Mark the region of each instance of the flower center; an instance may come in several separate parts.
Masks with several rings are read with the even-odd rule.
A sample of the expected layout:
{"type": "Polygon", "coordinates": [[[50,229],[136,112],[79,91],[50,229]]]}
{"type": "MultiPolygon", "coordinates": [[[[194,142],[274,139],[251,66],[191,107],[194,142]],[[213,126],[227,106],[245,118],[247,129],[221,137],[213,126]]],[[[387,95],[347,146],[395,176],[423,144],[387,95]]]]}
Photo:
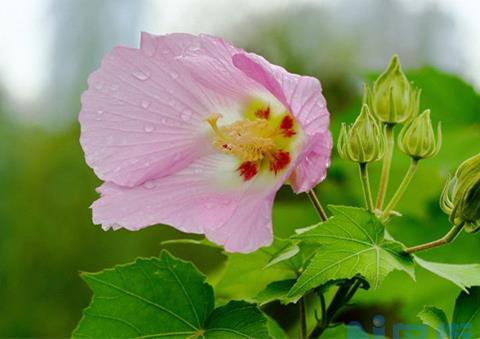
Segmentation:
{"type": "Polygon", "coordinates": [[[276,145],[273,139],[274,131],[269,125],[268,121],[264,120],[241,120],[220,128],[217,125],[217,120],[222,116],[217,114],[207,119],[215,133],[213,144],[215,147],[225,153],[234,155],[243,161],[255,161],[262,160],[266,154],[270,153],[276,149],[276,145]]]}
{"type": "Polygon", "coordinates": [[[275,175],[279,172],[286,168],[291,161],[290,150],[291,140],[297,133],[297,127],[294,119],[289,112],[285,112],[279,115],[273,116],[268,105],[255,105],[254,109],[247,107],[246,118],[224,126],[218,126],[218,121],[222,118],[222,114],[213,114],[206,119],[210,125],[214,133],[212,144],[218,150],[222,152],[236,157],[240,162],[238,171],[245,181],[252,179],[261,170],[269,171],[275,175]]]}

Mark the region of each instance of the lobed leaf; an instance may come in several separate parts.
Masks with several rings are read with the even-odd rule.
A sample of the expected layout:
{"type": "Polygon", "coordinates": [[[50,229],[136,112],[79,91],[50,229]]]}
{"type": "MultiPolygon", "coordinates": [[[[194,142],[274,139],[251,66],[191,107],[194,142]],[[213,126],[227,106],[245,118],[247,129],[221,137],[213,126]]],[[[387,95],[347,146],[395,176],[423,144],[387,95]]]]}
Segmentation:
{"type": "Polygon", "coordinates": [[[214,310],[214,296],[212,287],[205,282],[206,277],[190,263],[175,258],[166,251],[162,251],[159,258],[139,259],[134,263],[123,265],[97,273],[86,273],[83,277],[94,293],[91,304],[84,312],[84,316],[72,334],[73,338],[88,337],[121,338],[144,337],[202,337],[211,338],[220,337],[243,338],[247,337],[268,338],[267,318],[254,305],[239,301],[235,301],[214,310]]]}
{"type": "Polygon", "coordinates": [[[413,279],[414,275],[414,268],[413,257],[404,252],[404,246],[399,242],[385,238],[385,228],[375,215],[361,208],[341,206],[329,206],[335,216],[306,232],[294,236],[308,243],[317,243],[321,245],[307,267],[290,292],[289,297],[305,293],[309,290],[325,283],[330,280],[347,279],[359,274],[365,278],[375,290],[389,273],[394,270],[401,270],[407,272],[413,279]]]}
{"type": "Polygon", "coordinates": [[[246,254],[238,253],[224,253],[228,258],[225,270],[215,287],[216,295],[217,299],[225,300],[238,299],[253,300],[257,294],[267,286],[271,282],[295,277],[297,268],[291,260],[287,260],[281,261],[274,265],[266,267],[273,256],[292,246],[292,241],[276,238],[271,246],[262,248],[254,252],[246,254]],[[256,282],[247,284],[246,281],[256,282]]]}
{"type": "MultiPolygon", "coordinates": [[[[372,337],[359,326],[353,325],[346,325],[342,324],[337,326],[328,328],[322,333],[321,338],[324,339],[337,339],[342,338],[363,339],[368,339],[372,337]]],[[[383,337],[376,335],[374,338],[379,339],[383,337]]]]}
{"type": "Polygon", "coordinates": [[[423,310],[417,315],[422,321],[426,325],[430,327],[435,330],[439,334],[441,338],[450,338],[450,329],[449,322],[446,315],[444,311],[438,308],[431,306],[424,306],[423,310]]]}
{"type": "Polygon", "coordinates": [[[465,291],[467,291],[467,288],[474,286],[480,286],[480,264],[451,264],[432,262],[427,261],[415,256],[415,262],[420,266],[427,270],[445,279],[450,281],[465,291]]]}
{"type": "Polygon", "coordinates": [[[263,290],[259,293],[255,299],[261,305],[263,305],[273,301],[278,300],[283,304],[296,303],[301,296],[292,297],[288,297],[288,293],[296,282],[296,279],[288,279],[286,280],[276,281],[271,283],[263,290]]]}
{"type": "Polygon", "coordinates": [[[451,336],[453,339],[462,338],[480,338],[480,287],[474,287],[468,290],[468,293],[463,290],[457,298],[453,315],[451,331],[451,336]]]}

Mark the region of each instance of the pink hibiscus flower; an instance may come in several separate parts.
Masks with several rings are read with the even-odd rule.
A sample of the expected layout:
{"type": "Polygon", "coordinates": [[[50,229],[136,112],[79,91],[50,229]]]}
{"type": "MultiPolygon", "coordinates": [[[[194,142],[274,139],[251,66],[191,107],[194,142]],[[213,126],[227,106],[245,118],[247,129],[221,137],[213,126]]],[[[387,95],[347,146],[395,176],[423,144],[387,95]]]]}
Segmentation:
{"type": "Polygon", "coordinates": [[[82,108],[79,118],[81,125],[81,142],[88,164],[105,183],[97,189],[101,196],[92,206],[94,222],[104,228],[136,230],[155,224],[168,224],[184,232],[205,234],[208,239],[224,246],[226,251],[250,252],[272,241],[272,206],[276,192],[288,179],[296,193],[308,191],[325,177],[331,150],[331,137],[328,130],[329,116],[319,82],[315,78],[291,74],[282,68],[271,64],[261,57],[244,51],[219,38],[205,35],[173,34],[158,36],[142,33],[140,49],[117,47],[103,59],[101,67],[89,77],[89,86],[82,96],[82,108]]]}

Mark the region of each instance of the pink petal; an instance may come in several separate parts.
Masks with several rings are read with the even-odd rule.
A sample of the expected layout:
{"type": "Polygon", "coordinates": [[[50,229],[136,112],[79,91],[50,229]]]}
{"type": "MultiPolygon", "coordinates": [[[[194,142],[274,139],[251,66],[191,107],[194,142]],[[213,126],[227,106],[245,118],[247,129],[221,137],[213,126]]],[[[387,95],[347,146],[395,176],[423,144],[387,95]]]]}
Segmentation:
{"type": "Polygon", "coordinates": [[[286,102],[285,106],[290,108],[291,112],[299,122],[307,137],[304,151],[297,160],[297,167],[295,171],[295,178],[293,185],[294,191],[298,193],[308,191],[325,178],[326,171],[329,165],[332,146],[331,136],[328,129],[329,123],[329,115],[319,82],[316,78],[289,73],[284,68],[271,64],[260,56],[250,53],[241,53],[233,56],[234,64],[247,75],[261,84],[282,102],[286,102]]]}
{"type": "Polygon", "coordinates": [[[232,59],[233,63],[236,67],[244,72],[247,76],[261,84],[268,90],[286,107],[290,109],[290,106],[287,101],[284,94],[283,90],[278,82],[274,77],[272,73],[269,69],[266,69],[261,65],[253,60],[248,56],[244,53],[239,53],[234,55],[232,59]]]}
{"type": "Polygon", "coordinates": [[[228,155],[214,154],[197,160],[188,167],[175,174],[148,182],[140,186],[132,188],[125,188],[112,183],[105,183],[98,189],[102,197],[92,205],[94,223],[103,225],[103,229],[124,227],[130,230],[136,230],[159,223],[168,224],[182,231],[192,233],[204,233],[210,240],[223,245],[227,251],[238,252],[249,252],[270,243],[272,239],[271,210],[275,193],[282,181],[262,181],[261,177],[246,183],[240,180],[235,170],[238,165],[228,155]]]}
{"type": "Polygon", "coordinates": [[[101,67],[90,76],[88,90],[82,95],[82,108],[79,119],[81,124],[81,143],[86,155],[87,163],[93,168],[100,179],[113,182],[119,185],[132,187],[145,181],[174,173],[210,150],[205,135],[206,124],[203,118],[213,113],[226,114],[230,108],[252,92],[262,87],[246,76],[232,64],[231,56],[242,51],[218,38],[185,34],[174,34],[157,37],[143,33],[140,49],[117,47],[103,59],[101,67]],[[226,88],[230,91],[228,97],[225,92],[226,88]]]}
{"type": "Polygon", "coordinates": [[[88,163],[106,183],[99,188],[102,197],[92,205],[94,222],[102,224],[104,229],[125,227],[130,230],[136,230],[159,223],[169,224],[185,232],[204,233],[211,240],[224,245],[227,251],[249,252],[269,243],[272,239],[271,210],[276,191],[293,172],[292,183],[296,192],[305,191],[323,179],[330,155],[331,139],[328,130],[328,114],[318,81],[313,78],[290,74],[280,67],[272,65],[259,56],[247,54],[218,38],[185,34],[175,34],[157,37],[143,33],[140,49],[118,47],[103,59],[101,68],[90,76],[88,89],[82,97],[82,110],[79,117],[82,128],[81,141],[88,163]],[[219,153],[213,149],[208,136],[210,130],[204,118],[213,113],[222,113],[222,123],[228,123],[240,118],[244,105],[254,95],[273,103],[287,107],[301,124],[305,137],[303,147],[288,169],[275,178],[266,172],[245,183],[237,173],[238,162],[234,157],[219,153]]]}
{"type": "Polygon", "coordinates": [[[330,163],[330,155],[332,147],[332,139],[330,133],[320,133],[316,134],[309,139],[302,153],[299,157],[301,160],[295,168],[290,178],[291,185],[295,193],[300,193],[308,191],[325,179],[327,169],[330,163]]]}

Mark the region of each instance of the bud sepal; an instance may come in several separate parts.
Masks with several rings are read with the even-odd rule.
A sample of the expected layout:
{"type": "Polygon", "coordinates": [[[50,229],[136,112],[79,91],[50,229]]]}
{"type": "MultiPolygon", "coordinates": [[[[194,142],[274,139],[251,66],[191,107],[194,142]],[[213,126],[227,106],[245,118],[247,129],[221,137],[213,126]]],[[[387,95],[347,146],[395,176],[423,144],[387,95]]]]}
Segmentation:
{"type": "Polygon", "coordinates": [[[337,144],[337,149],[339,154],[342,159],[358,163],[368,163],[376,161],[382,158],[384,153],[384,134],[378,123],[371,113],[368,105],[364,104],[360,113],[353,125],[348,126],[343,122],[337,144]]]}
{"type": "Polygon", "coordinates": [[[441,125],[440,121],[437,126],[437,135],[436,139],[430,116],[430,110],[425,110],[424,112],[409,122],[404,126],[399,134],[398,141],[398,146],[402,152],[417,160],[433,157],[439,152],[442,142],[441,125]]]}
{"type": "Polygon", "coordinates": [[[413,86],[402,71],[398,55],[394,55],[391,60],[389,65],[385,71],[378,77],[373,86],[374,89],[366,88],[364,103],[368,104],[371,108],[374,115],[382,122],[388,124],[397,124],[406,122],[418,114],[421,90],[413,86]]]}
{"type": "Polygon", "coordinates": [[[480,231],[480,153],[463,162],[458,168],[454,178],[450,179],[443,190],[440,201],[440,205],[443,211],[449,215],[449,219],[452,224],[463,224],[466,232],[473,233],[480,231]]]}

